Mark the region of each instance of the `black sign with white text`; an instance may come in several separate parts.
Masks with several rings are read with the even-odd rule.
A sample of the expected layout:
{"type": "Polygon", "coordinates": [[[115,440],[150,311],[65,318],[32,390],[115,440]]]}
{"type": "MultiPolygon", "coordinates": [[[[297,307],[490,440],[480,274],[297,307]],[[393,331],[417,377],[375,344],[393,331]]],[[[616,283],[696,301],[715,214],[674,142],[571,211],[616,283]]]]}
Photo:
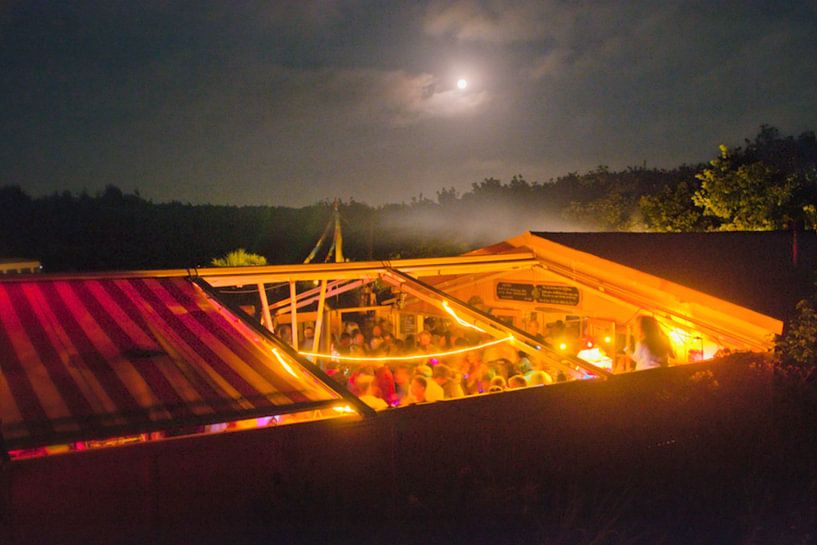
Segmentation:
{"type": "Polygon", "coordinates": [[[496,286],[496,299],[528,302],[534,302],[546,304],[554,304],[572,306],[578,305],[580,300],[580,293],[577,287],[561,285],[537,284],[528,284],[504,282],[498,282],[496,286]]]}

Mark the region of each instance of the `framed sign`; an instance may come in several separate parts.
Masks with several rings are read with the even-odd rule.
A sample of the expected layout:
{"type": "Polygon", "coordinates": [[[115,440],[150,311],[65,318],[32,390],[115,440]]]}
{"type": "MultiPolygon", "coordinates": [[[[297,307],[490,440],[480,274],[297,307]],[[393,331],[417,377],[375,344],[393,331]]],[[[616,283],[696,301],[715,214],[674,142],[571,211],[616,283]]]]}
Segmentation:
{"type": "Polygon", "coordinates": [[[496,283],[496,290],[495,294],[497,299],[525,302],[531,302],[572,306],[578,305],[580,301],[580,292],[578,288],[571,286],[551,284],[533,284],[502,282],[496,283]]]}

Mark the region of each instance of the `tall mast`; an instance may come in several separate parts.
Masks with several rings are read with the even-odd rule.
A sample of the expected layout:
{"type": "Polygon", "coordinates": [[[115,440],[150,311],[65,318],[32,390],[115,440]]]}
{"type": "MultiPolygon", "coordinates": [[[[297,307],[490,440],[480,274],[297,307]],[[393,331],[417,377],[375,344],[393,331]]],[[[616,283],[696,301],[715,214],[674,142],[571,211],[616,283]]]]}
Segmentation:
{"type": "Polygon", "coordinates": [[[335,262],[339,263],[344,262],[343,250],[342,247],[343,243],[341,227],[341,219],[339,209],[339,204],[337,199],[334,200],[334,238],[335,262]]]}

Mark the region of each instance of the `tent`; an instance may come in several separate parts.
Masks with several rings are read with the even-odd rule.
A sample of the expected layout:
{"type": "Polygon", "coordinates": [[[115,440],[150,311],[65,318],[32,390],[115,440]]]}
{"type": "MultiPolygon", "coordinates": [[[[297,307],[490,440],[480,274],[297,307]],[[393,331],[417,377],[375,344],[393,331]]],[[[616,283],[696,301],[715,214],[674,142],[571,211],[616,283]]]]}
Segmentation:
{"type": "MultiPolygon", "coordinates": [[[[571,241],[566,234],[528,233],[462,256],[406,260],[110,273],[63,276],[41,275],[21,276],[0,281],[0,388],[2,432],[6,450],[28,449],[58,443],[119,436],[314,410],[346,410],[369,416],[375,413],[322,372],[319,366],[339,356],[331,353],[332,344],[349,312],[386,316],[401,333],[420,331],[430,316],[479,333],[487,345],[503,343],[569,380],[608,377],[632,340],[631,326],[636,315],[654,315],[670,334],[679,364],[708,359],[726,350],[769,351],[783,321],[717,296],[619,262],[592,248],[577,249],[576,238],[590,245],[596,234],[582,234],[571,241]],[[328,304],[330,299],[376,284],[385,296],[350,309],[328,304]],[[255,309],[260,321],[226,300],[220,290],[238,286],[257,293],[255,309]],[[298,328],[307,320],[315,324],[316,340],[311,352],[298,349],[298,328]],[[602,361],[580,356],[576,342],[594,344],[609,356],[602,361]],[[547,327],[552,324],[572,333],[573,346],[563,341],[547,327]],[[281,339],[272,333],[280,323],[292,328],[292,338],[281,339]]],[[[615,256],[614,245],[601,245],[615,256]]]]}

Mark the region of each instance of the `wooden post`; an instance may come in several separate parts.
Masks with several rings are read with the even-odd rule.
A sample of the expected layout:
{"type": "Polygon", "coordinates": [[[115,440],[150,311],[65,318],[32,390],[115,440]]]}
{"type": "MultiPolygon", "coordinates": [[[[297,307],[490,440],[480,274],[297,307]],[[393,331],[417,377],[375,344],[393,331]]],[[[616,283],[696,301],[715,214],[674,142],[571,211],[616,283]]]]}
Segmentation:
{"type": "Polygon", "coordinates": [[[327,288],[327,280],[323,279],[321,282],[321,287],[319,301],[318,303],[317,316],[314,333],[313,351],[318,352],[320,351],[320,340],[323,321],[325,301],[327,288]]]}
{"type": "Polygon", "coordinates": [[[297,351],[298,350],[297,305],[297,295],[296,284],[294,280],[290,280],[289,285],[290,289],[291,317],[292,345],[293,349],[297,351]]]}
{"type": "Polygon", "coordinates": [[[268,300],[264,284],[262,283],[257,284],[261,304],[262,316],[265,326],[270,332],[274,332],[268,300]]]}

